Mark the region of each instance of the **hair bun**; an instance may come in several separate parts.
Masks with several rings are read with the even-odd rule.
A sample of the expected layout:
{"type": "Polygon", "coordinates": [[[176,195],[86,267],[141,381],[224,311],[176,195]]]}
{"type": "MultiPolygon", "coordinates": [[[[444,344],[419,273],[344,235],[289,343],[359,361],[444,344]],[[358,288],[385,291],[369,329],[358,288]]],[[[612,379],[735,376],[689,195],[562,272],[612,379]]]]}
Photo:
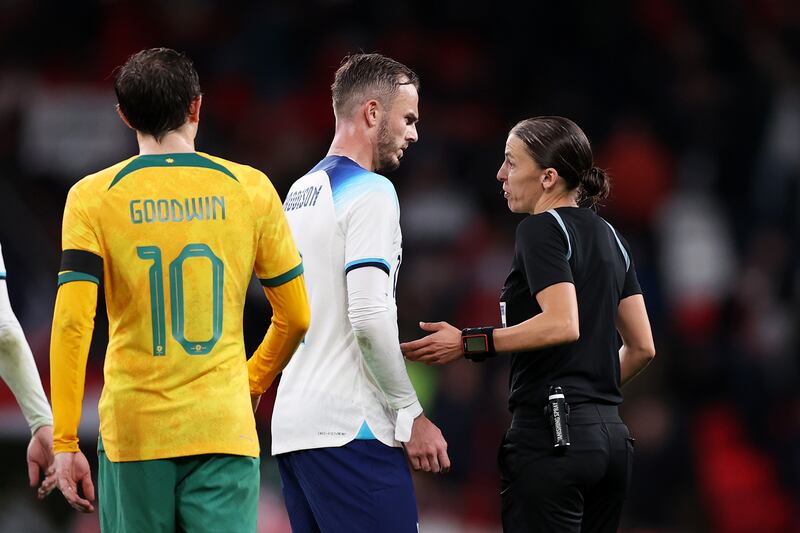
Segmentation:
{"type": "Polygon", "coordinates": [[[597,205],[608,197],[610,190],[610,179],[605,169],[593,166],[584,172],[580,179],[580,185],[581,189],[580,198],[581,203],[587,204],[591,207],[597,205]]]}

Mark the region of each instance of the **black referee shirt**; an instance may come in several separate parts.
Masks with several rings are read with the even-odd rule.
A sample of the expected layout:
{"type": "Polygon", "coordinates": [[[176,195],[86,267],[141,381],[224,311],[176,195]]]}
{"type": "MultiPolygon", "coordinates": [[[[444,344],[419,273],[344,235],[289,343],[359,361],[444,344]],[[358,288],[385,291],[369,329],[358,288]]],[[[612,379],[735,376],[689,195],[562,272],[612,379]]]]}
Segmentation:
{"type": "Polygon", "coordinates": [[[535,297],[538,292],[556,283],[569,282],[575,285],[578,305],[580,338],[577,342],[536,351],[512,353],[511,364],[509,407],[513,413],[517,408],[534,414],[542,412],[550,385],[561,385],[570,404],[589,402],[619,404],[622,400],[620,388],[619,342],[615,324],[619,300],[641,292],[628,245],[607,222],[590,209],[565,207],[529,216],[519,224],[516,234],[515,251],[512,267],[501,294],[501,312],[504,316],[504,325],[514,326],[542,312],[535,297]]]}

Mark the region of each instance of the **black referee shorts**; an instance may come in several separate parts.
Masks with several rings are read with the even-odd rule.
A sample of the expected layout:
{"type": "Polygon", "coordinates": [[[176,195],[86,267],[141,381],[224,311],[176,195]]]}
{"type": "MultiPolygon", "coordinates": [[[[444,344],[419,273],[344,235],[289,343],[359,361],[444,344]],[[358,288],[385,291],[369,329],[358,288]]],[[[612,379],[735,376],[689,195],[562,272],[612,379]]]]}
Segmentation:
{"type": "Polygon", "coordinates": [[[554,451],[551,429],[543,417],[525,417],[515,412],[511,428],[507,431],[499,452],[503,528],[505,532],[612,533],[617,531],[623,505],[630,482],[633,458],[633,441],[626,426],[619,417],[617,407],[597,404],[581,404],[572,407],[569,428],[571,445],[564,454],[554,451]]]}

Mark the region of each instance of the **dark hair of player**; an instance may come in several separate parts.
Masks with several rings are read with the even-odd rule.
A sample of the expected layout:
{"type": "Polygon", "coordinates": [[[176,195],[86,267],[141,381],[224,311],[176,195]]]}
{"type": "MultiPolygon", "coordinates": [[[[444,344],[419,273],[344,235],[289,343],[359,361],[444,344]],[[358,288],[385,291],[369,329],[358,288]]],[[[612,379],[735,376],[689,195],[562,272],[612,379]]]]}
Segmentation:
{"type": "Polygon", "coordinates": [[[184,54],[168,48],[151,48],[139,52],[131,56],[124,65],[116,69],[114,86],[118,101],[119,107],[132,127],[142,133],[150,135],[160,141],[165,134],[180,127],[185,123],[191,102],[201,94],[198,75],[190,59],[184,54]]]}
{"type": "Polygon", "coordinates": [[[354,111],[356,106],[369,99],[377,99],[383,106],[390,107],[398,86],[411,84],[419,91],[420,84],[418,76],[409,68],[401,63],[385,56],[375,53],[366,54],[359,53],[346,56],[343,60],[335,75],[334,81],[331,87],[332,91],[334,111],[337,117],[343,117],[350,116],[354,111]]]}
{"type": "Polygon", "coordinates": [[[543,168],[554,168],[565,182],[569,191],[580,187],[578,200],[579,204],[592,207],[607,198],[610,191],[610,179],[605,170],[593,165],[593,156],[590,143],[584,132],[572,121],[564,117],[552,116],[542,116],[524,120],[515,125],[510,132],[524,142],[529,153],[537,164],[543,168]]]}

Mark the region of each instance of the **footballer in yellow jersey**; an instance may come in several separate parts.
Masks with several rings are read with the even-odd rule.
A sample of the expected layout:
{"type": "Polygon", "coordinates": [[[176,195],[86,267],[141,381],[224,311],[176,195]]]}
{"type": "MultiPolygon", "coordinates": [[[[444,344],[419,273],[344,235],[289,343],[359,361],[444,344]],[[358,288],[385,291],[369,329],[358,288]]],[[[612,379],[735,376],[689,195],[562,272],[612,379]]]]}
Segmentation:
{"type": "MultiPolygon", "coordinates": [[[[103,286],[109,322],[109,335],[100,403],[101,499],[101,524],[112,531],[157,530],[143,508],[164,507],[158,521],[177,515],[175,528],[189,530],[219,523],[223,530],[248,530],[255,526],[255,506],[243,526],[233,527],[242,502],[258,502],[257,461],[260,452],[252,407],[292,355],[308,326],[309,314],[302,274],[302,264],[274,187],[261,171],[193,150],[201,100],[192,63],[183,55],[168,49],[149,49],[133,55],[117,74],[116,85],[122,119],[136,131],[141,153],[81,180],[69,191],[63,219],[61,264],[51,347],[51,375],[55,425],[54,440],[58,486],[76,509],[91,512],[91,478],[79,497],[74,486],[85,479],[77,437],[85,369],[99,284],[103,286]],[[221,470],[234,474],[230,467],[202,463],[214,454],[227,461],[233,456],[251,458],[248,468],[256,464],[256,486],[227,510],[197,499],[211,485],[218,485],[221,470]],[[263,343],[247,363],[241,326],[246,292],[254,269],[274,309],[273,322],[263,343]],[[174,494],[174,509],[162,501],[142,501],[137,492],[158,490],[151,481],[125,472],[125,464],[131,462],[168,470],[148,476],[164,486],[164,474],[176,480],[166,494],[174,494]],[[188,457],[202,461],[189,470],[201,472],[195,492],[178,493],[188,485],[179,469],[186,463],[165,464],[163,460],[188,457]],[[171,128],[163,125],[170,117],[183,120],[171,128]],[[165,120],[150,123],[152,114],[165,120]]],[[[230,485],[236,487],[253,472],[230,476],[230,485]]]]}
{"type": "MultiPolygon", "coordinates": [[[[105,451],[111,461],[145,460],[208,453],[228,453],[258,457],[259,450],[250,403],[242,328],[245,293],[254,267],[259,278],[268,286],[288,281],[302,272],[300,258],[287,227],[280,200],[268,179],[256,170],[197,152],[137,156],[81,180],[69,193],[63,220],[63,264],[58,283],[103,280],[109,323],[109,336],[104,373],[105,382],[100,402],[100,432],[105,451]]],[[[73,435],[58,433],[56,446],[59,451],[77,443],[73,435]]]]}

